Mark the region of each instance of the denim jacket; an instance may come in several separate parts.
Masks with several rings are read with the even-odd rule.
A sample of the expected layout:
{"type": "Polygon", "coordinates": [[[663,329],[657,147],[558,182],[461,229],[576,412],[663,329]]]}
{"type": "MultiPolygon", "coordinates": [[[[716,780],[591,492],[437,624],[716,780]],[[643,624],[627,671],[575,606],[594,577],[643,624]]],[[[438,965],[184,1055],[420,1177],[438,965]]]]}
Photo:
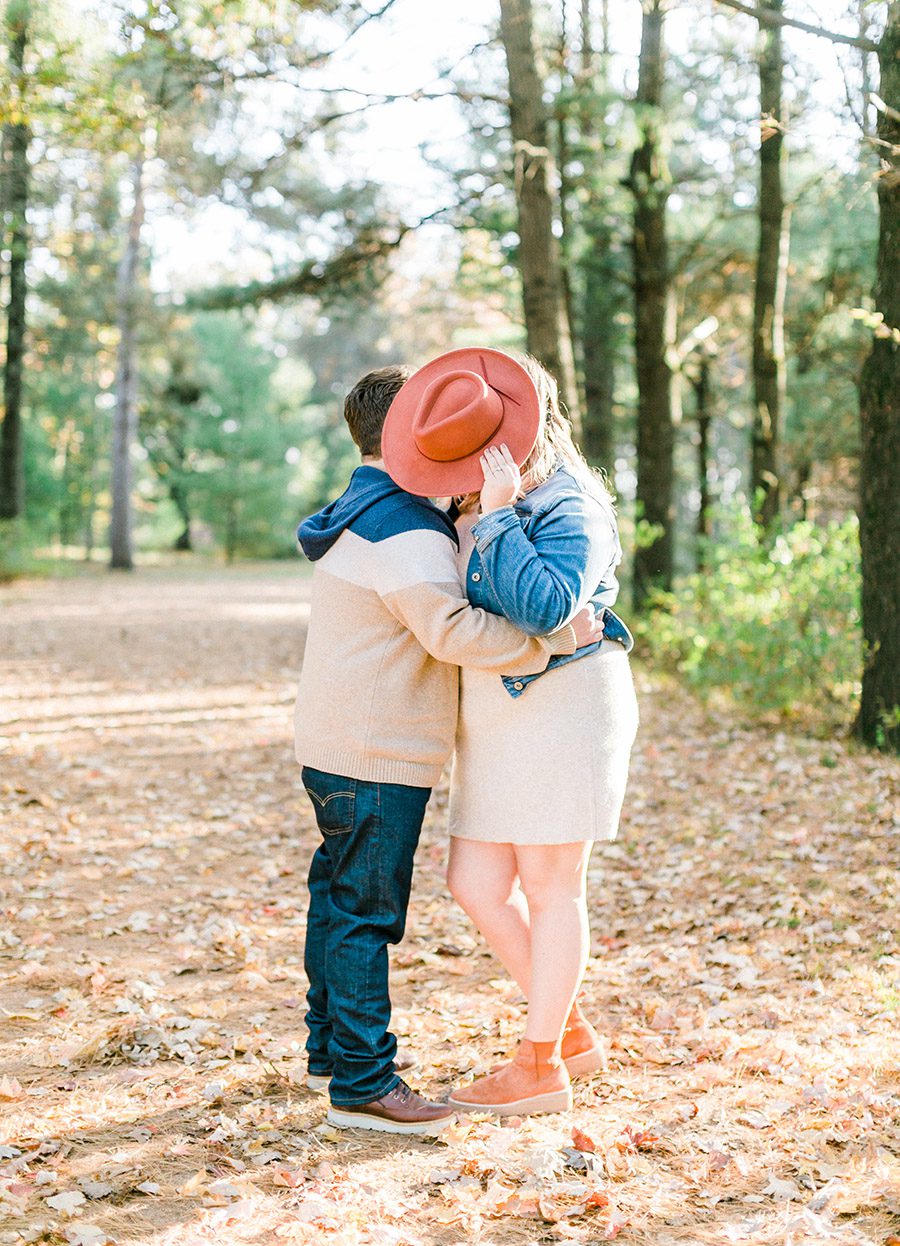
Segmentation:
{"type": "MultiPolygon", "coordinates": [[[[475,544],[467,569],[466,590],[470,604],[507,617],[528,635],[544,635],[566,624],[590,601],[604,618],[604,639],[619,641],[629,652],[634,643],[630,631],[611,608],[619,592],[615,570],[622,556],[613,507],[592,493],[573,473],[561,465],[553,475],[515,504],[487,513],[472,528],[475,544]]],[[[552,656],[545,671],[536,675],[502,678],[506,689],[514,697],[521,696],[531,682],[556,667],[598,652],[600,641],[569,654],[552,656]]]]}

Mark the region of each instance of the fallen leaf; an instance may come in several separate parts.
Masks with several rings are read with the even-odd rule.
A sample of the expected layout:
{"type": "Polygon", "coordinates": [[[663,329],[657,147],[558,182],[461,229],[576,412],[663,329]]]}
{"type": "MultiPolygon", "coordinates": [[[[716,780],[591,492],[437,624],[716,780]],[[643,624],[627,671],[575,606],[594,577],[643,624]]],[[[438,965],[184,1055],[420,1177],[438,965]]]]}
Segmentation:
{"type": "Polygon", "coordinates": [[[771,1197],[777,1201],[791,1201],[801,1197],[801,1192],[799,1188],[793,1181],[780,1179],[771,1174],[768,1182],[762,1193],[771,1197]]]}
{"type": "Polygon", "coordinates": [[[201,1169],[185,1182],[177,1191],[181,1196],[195,1196],[203,1192],[208,1176],[207,1169],[201,1169]]]}
{"type": "Polygon", "coordinates": [[[756,1109],[752,1109],[744,1113],[740,1114],[736,1117],[737,1123],[747,1125],[752,1128],[757,1129],[765,1129],[773,1127],[773,1122],[762,1112],[756,1109]]]}
{"type": "Polygon", "coordinates": [[[0,1078],[0,1100],[12,1101],[21,1099],[25,1097],[25,1092],[21,1084],[17,1079],[4,1076],[0,1078]]]}
{"type": "Polygon", "coordinates": [[[572,1140],[575,1147],[578,1151],[594,1153],[598,1150],[597,1144],[591,1137],[576,1126],[573,1126],[571,1133],[572,1140]]]}
{"type": "Polygon", "coordinates": [[[69,1246],[116,1246],[117,1239],[113,1238],[104,1230],[96,1226],[85,1224],[69,1227],[64,1230],[64,1237],[69,1246]]]}
{"type": "Polygon", "coordinates": [[[75,1209],[86,1201],[85,1195],[79,1190],[63,1192],[50,1197],[45,1200],[48,1207],[61,1212],[65,1215],[70,1215],[74,1213],[75,1209]]]}
{"type": "Polygon", "coordinates": [[[305,1172],[301,1169],[293,1169],[283,1166],[278,1166],[268,1169],[272,1177],[273,1184],[279,1187],[293,1189],[297,1188],[303,1184],[306,1178],[305,1172]]]}
{"type": "Polygon", "coordinates": [[[82,1191],[88,1199],[95,1200],[103,1199],[114,1192],[114,1187],[110,1184],[106,1182],[98,1180],[84,1180],[79,1182],[82,1191]]]}
{"type": "Polygon", "coordinates": [[[621,1152],[635,1152],[645,1149],[650,1149],[661,1139],[649,1130],[635,1129],[627,1124],[613,1144],[621,1152]]]}

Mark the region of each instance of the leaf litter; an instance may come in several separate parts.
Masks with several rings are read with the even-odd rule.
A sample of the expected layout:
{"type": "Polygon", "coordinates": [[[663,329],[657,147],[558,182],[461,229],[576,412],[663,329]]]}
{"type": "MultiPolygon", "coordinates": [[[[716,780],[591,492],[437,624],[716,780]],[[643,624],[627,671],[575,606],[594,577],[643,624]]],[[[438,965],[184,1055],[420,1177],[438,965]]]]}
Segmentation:
{"type": "MultiPolygon", "coordinates": [[[[290,715],[310,586],[294,567],[226,571],[152,569],[126,580],[88,574],[57,583],[19,583],[0,591],[0,681],[7,691],[0,730],[0,843],[5,881],[0,950],[0,1242],[184,1245],[226,1242],[401,1246],[549,1241],[720,1244],[886,1243],[900,1240],[900,1096],[897,763],[834,739],[824,741],[706,711],[660,673],[637,669],[643,717],[620,840],[595,851],[589,875],[593,938],[585,1003],[607,1038],[607,1069],[577,1086],[571,1118],[460,1118],[437,1140],[342,1132],[324,1124],[325,1097],[304,1088],[304,875],[317,838],[290,752],[290,715]]],[[[446,786],[430,805],[406,939],[394,957],[395,1030],[419,1061],[412,1081],[438,1095],[507,1054],[521,1032],[523,1002],[445,892],[446,786]]]]}

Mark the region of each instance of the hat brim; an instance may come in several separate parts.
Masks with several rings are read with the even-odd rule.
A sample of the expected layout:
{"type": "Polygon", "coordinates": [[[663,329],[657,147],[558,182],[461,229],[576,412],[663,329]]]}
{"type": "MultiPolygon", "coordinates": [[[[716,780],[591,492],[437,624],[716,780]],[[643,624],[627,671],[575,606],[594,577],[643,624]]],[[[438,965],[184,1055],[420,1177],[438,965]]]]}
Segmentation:
{"type": "Polygon", "coordinates": [[[479,457],[488,446],[505,443],[519,467],[525,462],[535,445],[540,427],[540,402],[535,385],[524,367],[502,351],[478,348],[462,348],[445,353],[422,367],[399,390],[388,412],[382,434],[382,457],[389,474],[400,487],[418,496],[447,496],[479,491],[484,481],[479,457]],[[425,390],[439,376],[461,368],[486,376],[488,383],[503,395],[503,416],[499,427],[485,444],[463,458],[447,461],[437,461],[429,458],[418,449],[412,432],[417,410],[425,390]]]}

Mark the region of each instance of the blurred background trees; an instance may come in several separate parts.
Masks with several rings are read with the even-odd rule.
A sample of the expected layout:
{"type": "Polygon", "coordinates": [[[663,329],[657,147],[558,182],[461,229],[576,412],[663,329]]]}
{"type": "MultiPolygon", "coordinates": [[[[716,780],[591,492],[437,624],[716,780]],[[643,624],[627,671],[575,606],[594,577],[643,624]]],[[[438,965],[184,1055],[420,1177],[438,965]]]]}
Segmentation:
{"type": "Polygon", "coordinates": [[[588,459],[605,470],[619,498],[628,598],[640,609],[645,643],[705,689],[730,690],[764,713],[817,713],[823,722],[852,721],[869,743],[896,746],[900,633],[897,543],[897,165],[896,0],[831,0],[814,8],[798,0],[498,0],[494,8],[468,0],[439,13],[409,0],[107,0],[4,0],[0,54],[3,418],[0,427],[0,563],[5,570],[95,559],[124,569],[143,557],[289,557],[297,520],[343,487],[356,459],[340,418],[342,393],[367,368],[477,341],[534,351],[557,371],[588,459]]]}

